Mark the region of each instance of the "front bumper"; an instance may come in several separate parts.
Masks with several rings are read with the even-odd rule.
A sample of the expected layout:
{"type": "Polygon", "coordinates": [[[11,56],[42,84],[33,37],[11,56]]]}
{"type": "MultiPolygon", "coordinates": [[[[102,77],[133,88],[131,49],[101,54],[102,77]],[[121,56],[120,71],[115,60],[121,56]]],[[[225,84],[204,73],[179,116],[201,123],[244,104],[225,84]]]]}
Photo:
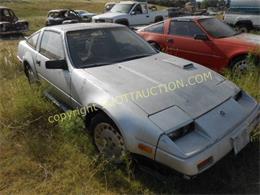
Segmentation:
{"type": "Polygon", "coordinates": [[[204,171],[212,166],[218,161],[230,152],[234,147],[232,142],[232,138],[236,135],[243,132],[246,129],[248,133],[252,132],[260,123],[260,105],[258,105],[245,120],[230,133],[220,140],[210,146],[199,153],[189,158],[185,159],[179,158],[162,150],[159,148],[157,149],[156,154],[155,160],[161,163],[186,175],[192,176],[200,173],[204,171]],[[204,160],[209,158],[213,158],[212,159],[209,164],[201,169],[198,168],[198,164],[204,160]]]}

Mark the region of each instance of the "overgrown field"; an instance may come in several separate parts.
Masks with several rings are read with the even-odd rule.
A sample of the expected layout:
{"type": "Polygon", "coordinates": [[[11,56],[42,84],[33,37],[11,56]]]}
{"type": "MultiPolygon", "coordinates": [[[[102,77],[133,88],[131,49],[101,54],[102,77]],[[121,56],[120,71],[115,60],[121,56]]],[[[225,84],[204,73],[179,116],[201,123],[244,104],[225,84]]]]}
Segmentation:
{"type": "MultiPolygon", "coordinates": [[[[254,132],[254,142],[246,147],[238,156],[230,154],[210,169],[193,180],[189,181],[184,180],[177,174],[173,172],[159,180],[147,173],[139,170],[134,170],[129,164],[119,167],[115,167],[105,160],[98,156],[92,144],[91,137],[85,133],[83,121],[79,118],[61,123],[51,124],[47,120],[49,116],[61,112],[53,104],[43,97],[41,88],[36,86],[30,87],[24,75],[22,66],[18,63],[16,56],[17,40],[0,41],[0,171],[0,194],[66,194],[70,193],[77,194],[94,194],[107,193],[111,194],[124,193],[134,194],[183,193],[193,194],[198,193],[219,193],[232,194],[252,193],[259,194],[259,151],[259,129],[254,132]]],[[[42,27],[48,10],[56,8],[70,8],[84,9],[95,12],[103,10],[103,3],[89,3],[85,1],[18,1],[4,4],[14,9],[18,16],[29,20],[31,24],[31,32],[42,27]]],[[[253,96],[260,102],[260,74],[259,69],[253,69],[242,75],[224,74],[253,96]]]]}

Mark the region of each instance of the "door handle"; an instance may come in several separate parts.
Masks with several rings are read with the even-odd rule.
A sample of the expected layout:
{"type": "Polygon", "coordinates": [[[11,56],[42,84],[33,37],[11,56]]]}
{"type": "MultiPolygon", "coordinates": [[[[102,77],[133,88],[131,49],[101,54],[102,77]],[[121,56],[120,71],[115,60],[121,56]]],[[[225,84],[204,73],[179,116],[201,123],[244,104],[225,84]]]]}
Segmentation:
{"type": "Polygon", "coordinates": [[[145,17],[149,18],[151,16],[148,15],[145,17]]]}
{"type": "Polygon", "coordinates": [[[36,60],[36,64],[40,66],[41,65],[41,61],[40,60],[36,60]]]}
{"type": "Polygon", "coordinates": [[[170,44],[174,43],[174,40],[173,39],[167,39],[167,43],[172,43],[170,44]]]}

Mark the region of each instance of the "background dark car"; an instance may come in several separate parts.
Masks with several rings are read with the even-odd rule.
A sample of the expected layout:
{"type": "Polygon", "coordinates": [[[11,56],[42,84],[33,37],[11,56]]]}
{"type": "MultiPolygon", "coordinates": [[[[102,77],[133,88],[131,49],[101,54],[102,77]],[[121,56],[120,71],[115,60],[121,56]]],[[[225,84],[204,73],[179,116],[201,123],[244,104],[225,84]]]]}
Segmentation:
{"type": "Polygon", "coordinates": [[[52,10],[48,12],[48,17],[46,22],[46,26],[57,25],[71,23],[77,23],[82,21],[82,19],[78,13],[76,11],[68,9],[61,9],[57,10],[52,10]]]}
{"type": "Polygon", "coordinates": [[[0,35],[13,34],[18,33],[22,33],[28,31],[29,24],[27,21],[23,20],[19,20],[18,18],[12,10],[6,7],[4,7],[0,6],[0,35]]]}

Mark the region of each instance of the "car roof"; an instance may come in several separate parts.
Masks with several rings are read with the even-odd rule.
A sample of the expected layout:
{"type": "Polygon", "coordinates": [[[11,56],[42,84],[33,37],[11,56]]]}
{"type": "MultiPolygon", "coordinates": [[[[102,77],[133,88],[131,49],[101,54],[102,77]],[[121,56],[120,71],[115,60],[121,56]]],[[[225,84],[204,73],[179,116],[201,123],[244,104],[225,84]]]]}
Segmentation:
{"type": "Polygon", "coordinates": [[[178,17],[170,19],[170,20],[177,21],[190,21],[204,19],[215,18],[212,16],[184,16],[182,17],[178,17]]]}
{"type": "Polygon", "coordinates": [[[55,10],[51,10],[47,13],[55,12],[59,12],[68,11],[70,9],[57,9],[55,10]]]}
{"type": "Polygon", "coordinates": [[[120,1],[119,5],[120,4],[135,4],[139,2],[134,1],[120,1]]]}
{"type": "Polygon", "coordinates": [[[93,29],[106,28],[123,27],[123,25],[111,23],[76,23],[74,24],[68,24],[58,25],[46,27],[42,28],[45,30],[52,30],[66,33],[66,32],[82,30],[93,29]]]}
{"type": "Polygon", "coordinates": [[[0,6],[0,9],[11,9],[9,8],[4,6],[0,6]]]}

